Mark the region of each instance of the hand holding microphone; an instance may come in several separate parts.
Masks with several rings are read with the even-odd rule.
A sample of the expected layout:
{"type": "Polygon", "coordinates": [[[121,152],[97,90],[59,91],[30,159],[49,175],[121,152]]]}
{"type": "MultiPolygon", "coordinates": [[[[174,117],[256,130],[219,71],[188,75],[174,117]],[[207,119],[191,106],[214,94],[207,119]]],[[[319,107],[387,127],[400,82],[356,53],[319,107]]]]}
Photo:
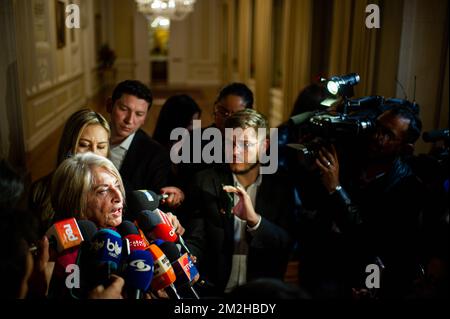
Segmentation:
{"type": "Polygon", "coordinates": [[[154,211],[146,211],[146,210],[139,212],[138,216],[136,220],[139,226],[144,232],[147,237],[154,240],[159,239],[166,241],[179,243],[183,248],[186,252],[190,253],[188,247],[186,246],[182,237],[177,235],[166,214],[158,209],[154,211]]]}
{"type": "Polygon", "coordinates": [[[194,284],[198,281],[200,276],[198,271],[193,262],[187,253],[181,255],[177,247],[174,243],[168,242],[159,242],[159,247],[169,260],[174,270],[176,276],[175,287],[182,289],[189,289],[196,299],[201,299],[193,287],[194,284]]]}
{"type": "Polygon", "coordinates": [[[88,293],[88,299],[123,299],[122,292],[125,283],[124,279],[116,275],[111,275],[111,282],[108,286],[100,285],[97,286],[88,293]]]}
{"type": "Polygon", "coordinates": [[[175,208],[179,206],[183,202],[185,197],[183,191],[180,189],[176,187],[170,186],[161,189],[162,195],[167,195],[167,197],[162,199],[161,203],[166,205],[171,208],[175,208]]]}
{"type": "Polygon", "coordinates": [[[185,233],[185,229],[184,228],[179,221],[177,217],[173,214],[169,212],[170,213],[166,213],[167,218],[170,224],[173,228],[174,229],[176,234],[180,236],[181,236],[185,233]]]}

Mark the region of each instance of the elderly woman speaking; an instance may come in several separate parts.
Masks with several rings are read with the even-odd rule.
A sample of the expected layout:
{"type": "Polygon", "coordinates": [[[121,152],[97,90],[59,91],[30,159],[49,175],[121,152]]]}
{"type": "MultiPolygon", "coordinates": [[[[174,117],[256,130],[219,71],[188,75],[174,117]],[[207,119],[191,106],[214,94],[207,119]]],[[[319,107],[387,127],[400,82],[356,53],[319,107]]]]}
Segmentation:
{"type": "Polygon", "coordinates": [[[55,212],[55,221],[67,218],[74,217],[78,219],[86,219],[95,223],[99,228],[116,227],[122,223],[122,214],[123,210],[125,193],[121,177],[119,173],[112,162],[106,158],[90,153],[78,154],[63,161],[57,169],[54,174],[52,182],[51,200],[53,208],[55,212]]]}

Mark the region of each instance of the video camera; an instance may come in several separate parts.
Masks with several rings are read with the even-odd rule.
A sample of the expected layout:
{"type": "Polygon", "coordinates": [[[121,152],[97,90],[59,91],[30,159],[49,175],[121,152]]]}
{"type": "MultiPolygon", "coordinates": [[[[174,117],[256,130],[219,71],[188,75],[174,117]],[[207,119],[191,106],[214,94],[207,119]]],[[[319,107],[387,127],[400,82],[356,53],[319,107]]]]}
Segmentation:
{"type": "Polygon", "coordinates": [[[300,137],[296,144],[286,144],[290,147],[299,151],[300,159],[308,165],[312,163],[318,156],[318,152],[322,147],[326,147],[333,144],[339,149],[348,154],[357,149],[359,144],[367,142],[367,137],[375,130],[375,121],[379,115],[390,108],[394,105],[399,105],[408,107],[414,113],[418,114],[418,105],[410,102],[406,100],[393,98],[389,99],[377,95],[351,99],[350,98],[353,93],[353,86],[359,82],[360,77],[355,73],[340,77],[335,75],[328,80],[323,80],[329,93],[342,96],[342,100],[337,106],[329,108],[324,111],[305,112],[290,118],[290,125],[298,130],[300,137]]]}

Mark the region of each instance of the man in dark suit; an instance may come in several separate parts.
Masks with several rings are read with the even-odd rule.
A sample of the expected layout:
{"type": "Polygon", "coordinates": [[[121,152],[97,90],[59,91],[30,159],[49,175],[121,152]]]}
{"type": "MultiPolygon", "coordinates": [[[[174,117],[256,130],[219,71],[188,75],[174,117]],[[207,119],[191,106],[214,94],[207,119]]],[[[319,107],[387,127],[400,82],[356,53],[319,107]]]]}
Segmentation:
{"type": "Polygon", "coordinates": [[[226,127],[233,129],[234,136],[228,141],[232,146],[232,162],[221,167],[216,167],[199,172],[194,179],[187,201],[186,229],[185,238],[193,253],[197,258],[200,272],[210,288],[205,294],[220,296],[255,278],[268,277],[282,278],[285,272],[292,246],[291,228],[294,224],[294,191],[288,179],[278,174],[268,175],[260,173],[260,154],[267,149],[269,141],[267,133],[258,135],[258,128],[268,129],[267,120],[259,113],[251,109],[245,109],[230,116],[226,122],[226,127]]]}
{"type": "Polygon", "coordinates": [[[127,80],[118,84],[114,90],[112,97],[107,104],[107,110],[111,115],[111,144],[110,159],[119,170],[127,192],[140,189],[148,189],[170,195],[165,202],[170,207],[176,207],[184,200],[184,194],[180,189],[170,186],[171,164],[169,155],[163,147],[144,132],[141,128],[145,121],[153,100],[152,94],[149,88],[139,81],[127,80]]]}

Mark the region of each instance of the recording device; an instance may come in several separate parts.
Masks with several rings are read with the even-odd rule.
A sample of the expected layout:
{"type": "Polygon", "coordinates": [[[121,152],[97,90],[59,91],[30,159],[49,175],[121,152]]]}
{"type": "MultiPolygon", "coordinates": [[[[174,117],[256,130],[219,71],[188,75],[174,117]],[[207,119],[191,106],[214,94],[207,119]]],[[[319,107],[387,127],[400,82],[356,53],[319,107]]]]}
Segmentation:
{"type": "Polygon", "coordinates": [[[199,279],[199,273],[197,269],[187,253],[181,255],[178,249],[174,243],[168,242],[160,242],[158,246],[168,258],[175,272],[176,276],[175,286],[179,289],[184,290],[188,289],[193,294],[196,299],[200,299],[199,295],[198,295],[193,286],[199,279]]]}
{"type": "MultiPolygon", "coordinates": [[[[149,251],[143,250],[133,250],[127,258],[126,267],[124,277],[126,284],[127,295],[129,299],[142,299],[144,293],[148,291],[153,277],[154,267],[154,263],[152,255],[149,251]]],[[[134,234],[129,236],[135,236],[134,234]]]]}
{"type": "Polygon", "coordinates": [[[109,229],[100,229],[93,237],[85,260],[84,269],[86,271],[88,286],[92,288],[100,284],[106,285],[110,278],[111,274],[117,272],[121,261],[122,245],[122,240],[120,235],[116,231],[109,229]]]}
{"type": "Polygon", "coordinates": [[[353,94],[352,87],[359,82],[360,77],[355,73],[339,77],[335,76],[327,80],[327,89],[333,94],[339,94],[345,98],[334,110],[319,111],[304,113],[291,117],[290,122],[291,128],[296,127],[300,133],[300,138],[298,142],[286,145],[298,151],[300,162],[308,167],[312,166],[318,156],[319,150],[323,147],[328,148],[332,144],[345,155],[351,154],[362,145],[366,144],[369,136],[373,133],[376,127],[376,118],[385,111],[398,106],[402,106],[410,109],[412,113],[417,114],[419,107],[416,103],[412,103],[406,100],[394,98],[387,99],[377,95],[351,99],[350,98],[353,94]]]}
{"type": "Polygon", "coordinates": [[[127,220],[124,220],[117,228],[117,232],[122,236],[123,242],[122,254],[124,257],[129,256],[134,247],[132,249],[131,245],[135,246],[137,245],[136,240],[141,237],[140,236],[138,228],[131,222],[127,220]]]}
{"type": "Polygon", "coordinates": [[[148,250],[151,254],[153,258],[154,262],[154,275],[153,279],[151,283],[151,288],[156,291],[169,287],[173,297],[177,299],[181,299],[173,283],[176,281],[176,276],[174,271],[167,256],[163,253],[159,247],[154,244],[151,244],[148,250]]]}
{"type": "Polygon", "coordinates": [[[160,239],[166,241],[179,243],[186,252],[190,253],[190,251],[186,245],[182,237],[177,235],[173,226],[167,218],[167,217],[163,212],[158,209],[152,211],[146,210],[140,211],[137,215],[136,221],[138,225],[144,233],[146,238],[155,240],[160,239]]]}
{"type": "Polygon", "coordinates": [[[55,223],[47,230],[46,235],[48,237],[50,246],[54,249],[59,253],[70,248],[79,246],[83,240],[83,237],[77,222],[75,218],[70,218],[59,221],[55,223]]]}
{"type": "Polygon", "coordinates": [[[129,213],[130,220],[136,220],[136,214],[142,210],[147,210],[152,211],[158,208],[161,200],[166,198],[169,196],[165,194],[160,195],[150,190],[136,190],[127,194],[127,209],[129,213]]]}
{"type": "Polygon", "coordinates": [[[353,86],[360,82],[360,76],[356,73],[352,73],[347,75],[341,76],[333,76],[328,79],[322,79],[322,82],[326,82],[326,87],[329,93],[333,95],[340,95],[345,97],[349,97],[353,96],[353,86]]]}
{"type": "Polygon", "coordinates": [[[349,143],[354,145],[355,142],[360,142],[366,138],[374,129],[377,112],[370,116],[360,114],[356,113],[348,114],[333,112],[319,112],[304,121],[300,130],[302,138],[302,143],[291,143],[286,145],[298,151],[302,161],[310,166],[318,156],[319,150],[323,147],[328,147],[332,144],[339,144],[343,145],[349,143]]]}
{"type": "Polygon", "coordinates": [[[97,227],[94,222],[93,222],[89,220],[78,220],[77,222],[82,236],[85,243],[90,243],[94,235],[95,235],[97,231],[97,227]]]}
{"type": "Polygon", "coordinates": [[[49,239],[50,248],[57,252],[54,256],[55,264],[50,285],[50,291],[57,290],[61,288],[53,288],[64,283],[67,276],[66,270],[68,265],[77,264],[80,252],[80,245],[84,242],[83,233],[90,239],[92,236],[92,229],[95,234],[96,229],[94,224],[94,230],[89,225],[90,221],[81,222],[81,220],[79,225],[75,219],[76,218],[71,218],[63,220],[57,222],[50,227],[46,233],[46,235],[49,239]]]}

